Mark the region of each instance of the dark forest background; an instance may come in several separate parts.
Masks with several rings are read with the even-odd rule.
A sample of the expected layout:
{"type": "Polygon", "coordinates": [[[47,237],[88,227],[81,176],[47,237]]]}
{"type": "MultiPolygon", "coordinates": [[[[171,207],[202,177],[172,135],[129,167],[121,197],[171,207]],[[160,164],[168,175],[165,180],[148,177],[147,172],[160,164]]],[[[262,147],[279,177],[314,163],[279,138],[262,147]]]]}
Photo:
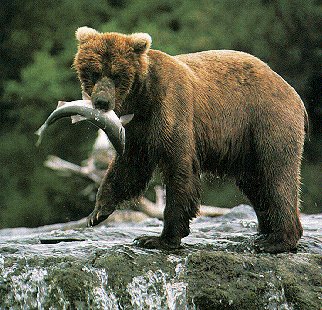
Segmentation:
{"type": "MultiPolygon", "coordinates": [[[[77,100],[81,95],[79,83],[71,66],[76,49],[75,30],[80,26],[87,25],[100,31],[135,32],[148,32],[153,38],[153,48],[162,50],[170,54],[185,53],[211,49],[233,49],[248,52],[257,56],[267,63],[296,89],[304,101],[310,117],[310,140],[306,140],[302,174],[302,213],[322,212],[321,183],[321,149],[321,50],[319,46],[321,35],[321,6],[315,0],[228,0],[224,1],[204,0],[175,0],[141,1],[127,0],[55,0],[2,1],[0,13],[0,142],[0,227],[33,226],[78,219],[89,214],[94,205],[82,192],[89,182],[79,178],[64,178],[42,165],[47,156],[53,154],[78,164],[89,156],[96,134],[95,128],[85,122],[71,126],[69,121],[60,121],[60,126],[53,126],[47,133],[41,147],[35,148],[36,137],[34,133],[56,106],[58,100],[77,100]]],[[[215,178],[204,182],[203,204],[230,207],[246,201],[230,180],[219,180],[215,178]]]]}

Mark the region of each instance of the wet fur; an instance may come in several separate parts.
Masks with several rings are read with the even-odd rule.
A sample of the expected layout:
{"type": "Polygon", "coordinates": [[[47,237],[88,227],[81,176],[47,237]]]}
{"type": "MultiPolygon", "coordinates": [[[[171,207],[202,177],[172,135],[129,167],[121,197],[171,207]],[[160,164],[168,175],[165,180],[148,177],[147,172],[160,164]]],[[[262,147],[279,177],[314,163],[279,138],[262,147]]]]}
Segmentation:
{"type": "Polygon", "coordinates": [[[96,206],[89,218],[89,223],[94,226],[109,216],[121,202],[140,196],[143,193],[156,167],[162,170],[167,193],[163,232],[159,238],[148,237],[137,239],[140,245],[148,247],[178,247],[182,238],[189,234],[189,221],[197,215],[200,201],[200,173],[205,172],[227,174],[235,178],[238,186],[250,200],[257,214],[260,233],[265,237],[258,239],[258,246],[268,252],[288,251],[294,249],[302,233],[299,212],[300,167],[303,148],[306,112],[303,103],[293,88],[261,61],[246,53],[231,51],[210,51],[185,55],[171,56],[159,51],[149,49],[149,44],[144,45],[141,40],[141,50],[136,45],[135,38],[119,34],[94,34],[81,44],[75,59],[75,67],[79,73],[84,90],[90,93],[95,92],[95,83],[86,80],[83,76],[91,77],[94,71],[100,71],[102,76],[113,76],[113,70],[119,69],[118,78],[125,80],[116,87],[115,112],[119,115],[134,113],[134,118],[126,127],[126,153],[116,159],[107,172],[98,192],[96,206]]]}

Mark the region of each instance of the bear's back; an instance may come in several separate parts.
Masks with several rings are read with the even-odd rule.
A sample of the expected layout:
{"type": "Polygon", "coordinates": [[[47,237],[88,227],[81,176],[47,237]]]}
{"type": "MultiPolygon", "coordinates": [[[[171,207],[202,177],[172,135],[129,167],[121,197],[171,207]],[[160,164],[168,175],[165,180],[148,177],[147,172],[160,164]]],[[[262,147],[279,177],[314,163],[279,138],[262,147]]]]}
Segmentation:
{"type": "Polygon", "coordinates": [[[196,82],[199,86],[214,90],[221,96],[225,96],[225,92],[235,93],[235,96],[260,93],[267,96],[265,101],[278,101],[276,96],[280,98],[280,103],[285,102],[294,105],[303,110],[304,106],[302,101],[292,86],[291,86],[278,74],[274,71],[264,62],[258,58],[250,54],[244,52],[229,50],[211,50],[174,56],[177,62],[188,68],[192,72],[196,82]]]}
{"type": "Polygon", "coordinates": [[[229,50],[211,50],[173,56],[176,60],[188,66],[196,75],[204,80],[210,74],[214,74],[218,77],[226,78],[233,75],[244,76],[250,76],[250,75],[259,77],[263,74],[267,77],[267,73],[274,73],[267,64],[256,57],[244,52],[229,50]]]}

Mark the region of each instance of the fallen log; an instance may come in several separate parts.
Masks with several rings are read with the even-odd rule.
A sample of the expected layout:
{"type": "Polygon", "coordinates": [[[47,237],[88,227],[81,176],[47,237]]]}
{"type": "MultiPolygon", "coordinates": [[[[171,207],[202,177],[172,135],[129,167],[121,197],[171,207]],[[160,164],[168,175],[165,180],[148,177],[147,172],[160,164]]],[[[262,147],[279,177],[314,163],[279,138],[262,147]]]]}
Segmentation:
{"type": "MultiPolygon", "coordinates": [[[[56,156],[51,155],[47,159],[44,164],[49,168],[58,172],[67,177],[72,177],[70,176],[76,175],[80,177],[89,179],[94,182],[97,188],[101,181],[104,174],[103,170],[99,170],[94,166],[94,161],[90,158],[86,161],[87,165],[85,166],[80,166],[64,160],[56,156]]],[[[143,196],[138,199],[135,205],[136,211],[140,211],[149,216],[154,218],[163,219],[163,212],[165,205],[165,190],[160,186],[154,187],[156,200],[157,201],[153,202],[143,196]]],[[[226,214],[231,210],[228,208],[221,208],[210,206],[201,205],[199,215],[203,216],[214,217],[226,214]]],[[[137,215],[134,216],[137,218],[137,215]]]]}

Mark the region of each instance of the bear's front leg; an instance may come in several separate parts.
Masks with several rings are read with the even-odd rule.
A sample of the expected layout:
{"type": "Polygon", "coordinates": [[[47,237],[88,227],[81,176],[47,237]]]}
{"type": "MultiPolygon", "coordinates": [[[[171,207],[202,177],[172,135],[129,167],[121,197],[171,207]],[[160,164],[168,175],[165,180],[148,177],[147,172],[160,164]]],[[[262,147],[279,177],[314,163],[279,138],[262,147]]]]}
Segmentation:
{"type": "Polygon", "coordinates": [[[197,215],[200,202],[200,180],[198,172],[193,173],[193,169],[188,169],[192,167],[190,165],[178,167],[177,169],[171,170],[172,175],[168,174],[166,178],[166,206],[164,212],[164,225],[163,230],[160,236],[142,236],[135,239],[136,245],[146,248],[169,249],[176,249],[181,247],[181,239],[189,234],[189,221],[197,215]]]}
{"type": "Polygon", "coordinates": [[[87,226],[95,226],[109,217],[115,210],[118,205],[125,201],[139,197],[145,189],[152,176],[154,166],[150,164],[145,156],[132,156],[125,154],[122,156],[117,156],[115,161],[109,168],[100,186],[97,194],[95,207],[92,213],[88,217],[87,222],[87,226]]]}
{"type": "Polygon", "coordinates": [[[117,171],[117,167],[110,167],[110,168],[105,175],[101,183],[96,196],[96,201],[94,210],[90,214],[87,219],[87,226],[89,227],[97,225],[101,222],[108,218],[115,210],[118,203],[114,197],[115,190],[116,186],[113,183],[114,175],[116,175],[115,168],[117,171]]]}

